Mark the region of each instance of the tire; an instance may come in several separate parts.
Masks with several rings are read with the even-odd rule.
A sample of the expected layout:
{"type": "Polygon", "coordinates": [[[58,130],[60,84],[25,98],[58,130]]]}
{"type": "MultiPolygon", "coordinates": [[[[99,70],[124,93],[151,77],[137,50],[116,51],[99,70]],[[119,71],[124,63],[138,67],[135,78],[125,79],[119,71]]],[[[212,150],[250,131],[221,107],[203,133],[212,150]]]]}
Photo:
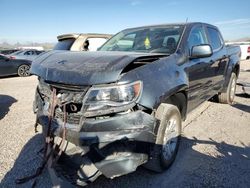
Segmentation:
{"type": "Polygon", "coordinates": [[[29,71],[30,67],[29,65],[22,64],[24,65],[20,65],[18,68],[18,71],[17,72],[20,77],[25,77],[30,76],[30,75],[29,71]]]}
{"type": "Polygon", "coordinates": [[[171,165],[174,161],[176,157],[179,146],[180,141],[181,129],[181,122],[182,124],[181,115],[179,110],[176,106],[169,104],[161,104],[156,113],[156,118],[159,119],[159,126],[155,144],[151,150],[151,155],[148,162],[144,165],[144,167],[150,170],[157,172],[162,172],[170,167],[171,165]]]}
{"type": "Polygon", "coordinates": [[[218,99],[219,103],[228,104],[232,104],[234,99],[236,88],[237,77],[235,73],[233,72],[232,72],[229,83],[227,87],[226,92],[225,92],[218,94],[218,99]]]}

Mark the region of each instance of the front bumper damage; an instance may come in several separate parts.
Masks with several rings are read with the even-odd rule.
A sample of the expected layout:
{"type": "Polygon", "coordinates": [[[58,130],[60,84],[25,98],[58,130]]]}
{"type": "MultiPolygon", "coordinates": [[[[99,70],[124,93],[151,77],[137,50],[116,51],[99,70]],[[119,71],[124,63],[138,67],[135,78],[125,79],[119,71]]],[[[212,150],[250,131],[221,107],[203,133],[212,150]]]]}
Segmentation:
{"type": "MultiPolygon", "coordinates": [[[[100,117],[94,117],[88,118],[84,117],[83,109],[81,109],[75,113],[68,113],[65,126],[66,128],[66,136],[67,146],[56,165],[53,165],[53,168],[49,169],[50,173],[54,178],[54,184],[62,184],[59,182],[64,182],[65,180],[77,185],[85,185],[79,182],[79,178],[84,182],[88,183],[97,178],[89,178],[94,175],[98,176],[102,174],[108,178],[112,178],[127,174],[136,170],[138,166],[148,161],[151,146],[155,141],[155,131],[156,119],[151,115],[141,110],[130,110],[125,112],[108,115],[100,117]]],[[[34,110],[37,114],[37,122],[42,125],[44,134],[46,132],[49,120],[48,117],[48,97],[38,89],[36,95],[34,110]]],[[[60,139],[62,132],[63,118],[60,109],[56,109],[54,117],[51,126],[51,130],[57,139],[60,139]]]]}

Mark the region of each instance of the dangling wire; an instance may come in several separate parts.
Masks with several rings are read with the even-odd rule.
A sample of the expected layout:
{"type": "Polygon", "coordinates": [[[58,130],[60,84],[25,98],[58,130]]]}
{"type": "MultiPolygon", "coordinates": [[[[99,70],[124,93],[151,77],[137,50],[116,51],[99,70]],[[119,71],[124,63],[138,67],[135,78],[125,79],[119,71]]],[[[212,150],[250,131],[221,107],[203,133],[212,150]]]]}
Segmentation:
{"type": "Polygon", "coordinates": [[[65,146],[66,134],[66,129],[67,115],[66,108],[66,104],[64,104],[63,107],[64,117],[63,122],[64,120],[62,128],[63,131],[62,134],[62,139],[59,145],[59,151],[57,155],[53,161],[54,164],[57,160],[58,160],[61,155],[63,151],[65,146]]]}
{"type": "MultiPolygon", "coordinates": [[[[57,105],[56,90],[57,89],[53,88],[52,92],[51,101],[50,105],[51,103],[50,113],[48,119],[49,119],[48,124],[46,136],[45,141],[44,156],[43,161],[40,167],[37,168],[36,172],[32,175],[21,178],[16,179],[15,183],[18,184],[22,184],[26,182],[39,176],[43,171],[48,161],[50,156],[52,155],[53,151],[53,150],[48,151],[48,146],[51,142],[53,139],[52,140],[51,127],[52,121],[54,117],[56,105],[57,105]]],[[[32,187],[36,187],[35,186],[37,182],[37,179],[36,178],[32,184],[32,187]]]]}

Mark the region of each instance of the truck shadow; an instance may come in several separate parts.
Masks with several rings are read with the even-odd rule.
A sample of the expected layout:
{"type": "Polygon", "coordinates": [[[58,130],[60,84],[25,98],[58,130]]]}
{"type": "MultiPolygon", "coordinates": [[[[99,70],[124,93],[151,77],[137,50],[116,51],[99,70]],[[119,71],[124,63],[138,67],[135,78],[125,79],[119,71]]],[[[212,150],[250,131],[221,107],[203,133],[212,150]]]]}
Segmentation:
{"type": "Polygon", "coordinates": [[[14,98],[10,96],[6,95],[4,95],[0,94],[0,120],[4,118],[7,113],[8,115],[9,109],[13,103],[17,102],[18,101],[14,98]]]}
{"type": "MultiPolygon", "coordinates": [[[[116,178],[112,180],[101,176],[94,182],[88,186],[92,188],[107,187],[121,188],[122,187],[167,187],[221,187],[247,187],[250,183],[249,175],[250,171],[250,147],[241,143],[241,146],[231,145],[224,142],[217,142],[211,139],[207,140],[199,140],[195,138],[190,138],[182,137],[179,151],[176,160],[170,168],[163,173],[154,173],[143,168],[144,167],[139,167],[136,171],[130,174],[116,178]],[[200,151],[200,146],[203,146],[202,153],[200,151]]],[[[32,180],[22,185],[16,185],[14,179],[33,174],[43,159],[36,154],[43,146],[43,139],[41,134],[37,134],[32,138],[29,141],[23,148],[10,171],[6,174],[1,183],[2,187],[31,187],[32,180]]],[[[36,187],[53,187],[46,170],[40,177],[36,187]]]]}
{"type": "Polygon", "coordinates": [[[243,111],[250,113],[250,106],[244,104],[238,103],[236,103],[231,106],[240,110],[243,111]]]}
{"type": "Polygon", "coordinates": [[[191,138],[182,137],[180,148],[176,159],[172,166],[164,173],[158,174],[147,170],[141,167],[138,168],[136,172],[112,180],[100,177],[88,187],[94,188],[101,187],[215,187],[217,186],[222,187],[232,186],[243,187],[249,185],[250,181],[247,176],[241,176],[240,173],[250,173],[250,147],[246,146],[240,147],[228,144],[224,142],[217,142],[211,139],[209,140],[199,140],[195,138],[189,139],[191,138]],[[209,147],[211,152],[200,152],[195,149],[201,145],[206,145],[207,150],[209,147]],[[236,184],[241,181],[245,181],[247,184],[236,184]],[[234,166],[232,170],[230,166],[234,166]],[[212,147],[214,151],[211,151],[212,147]]]}
{"type": "Polygon", "coordinates": [[[240,94],[234,94],[238,97],[247,98],[250,98],[250,95],[248,94],[242,93],[238,93],[240,94]]]}
{"type": "Polygon", "coordinates": [[[4,79],[9,78],[19,77],[17,74],[15,75],[10,75],[4,76],[0,76],[0,79],[4,79]]]}

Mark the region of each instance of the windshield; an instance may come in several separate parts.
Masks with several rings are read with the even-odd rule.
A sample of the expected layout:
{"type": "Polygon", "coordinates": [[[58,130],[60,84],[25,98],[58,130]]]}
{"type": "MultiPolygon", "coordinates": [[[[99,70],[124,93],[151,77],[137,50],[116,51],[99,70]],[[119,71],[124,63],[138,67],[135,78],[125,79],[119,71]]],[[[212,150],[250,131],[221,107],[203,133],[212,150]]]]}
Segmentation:
{"type": "Polygon", "coordinates": [[[163,26],[155,27],[157,26],[152,27],[132,29],[124,30],[117,34],[113,37],[100,48],[99,51],[130,51],[135,52],[158,53],[164,53],[169,54],[174,53],[177,47],[183,30],[183,26],[170,25],[172,26],[163,26]]]}
{"type": "Polygon", "coordinates": [[[23,52],[22,50],[18,51],[17,51],[10,54],[11,55],[17,55],[23,52]]]}
{"type": "Polygon", "coordinates": [[[70,50],[71,47],[75,40],[75,38],[69,38],[67,39],[59,40],[57,44],[55,46],[53,50],[70,50]]]}

